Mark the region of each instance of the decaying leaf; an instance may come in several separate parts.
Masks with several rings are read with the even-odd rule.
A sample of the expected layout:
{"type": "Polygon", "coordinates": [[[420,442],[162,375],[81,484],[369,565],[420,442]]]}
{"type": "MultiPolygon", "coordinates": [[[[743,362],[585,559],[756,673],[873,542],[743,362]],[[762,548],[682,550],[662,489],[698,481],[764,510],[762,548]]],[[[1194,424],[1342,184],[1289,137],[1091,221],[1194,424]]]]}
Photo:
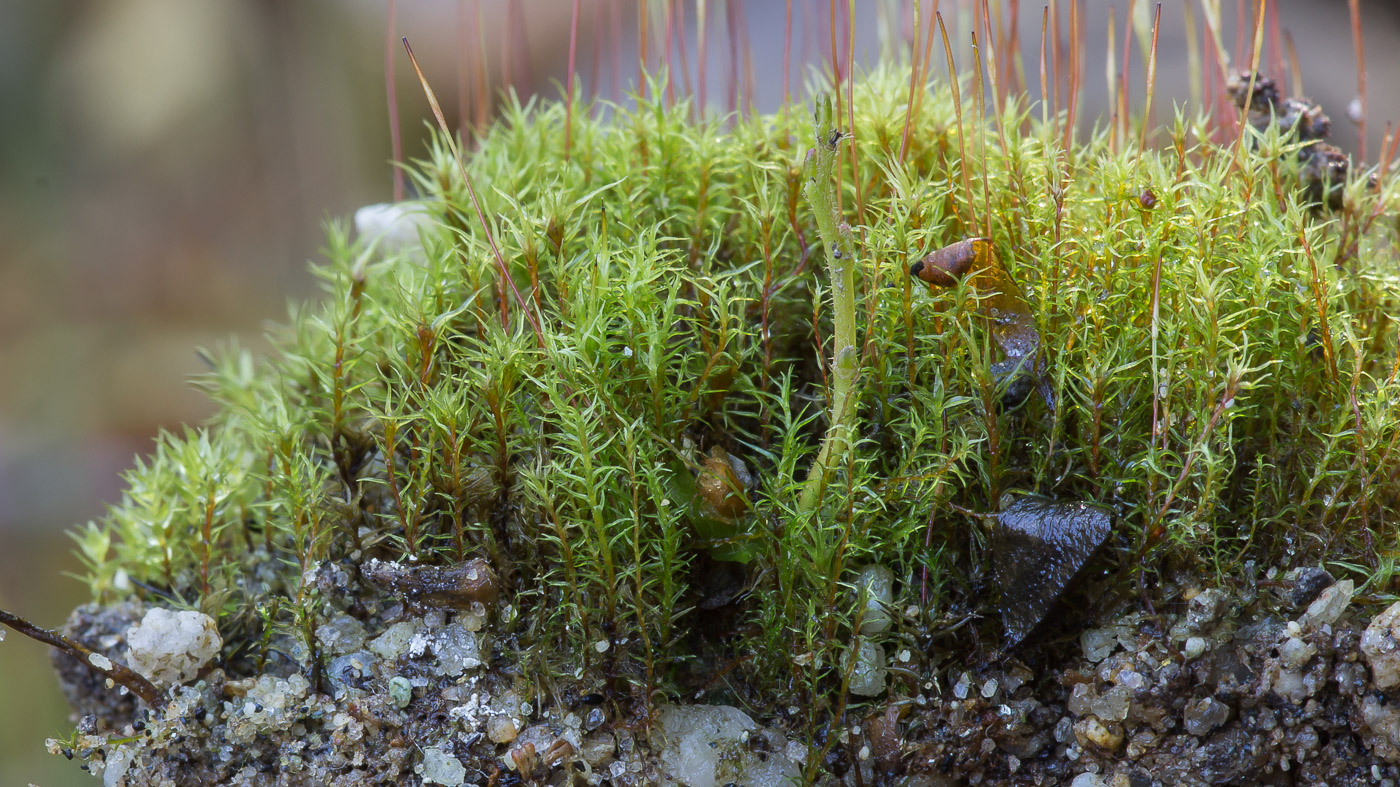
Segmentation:
{"type": "Polygon", "coordinates": [[[729,454],[722,447],[714,446],[710,450],[696,478],[697,493],[713,510],[719,517],[732,520],[743,515],[749,506],[745,490],[754,480],[742,460],[729,454]]]}
{"type": "Polygon", "coordinates": [[[740,538],[742,531],[740,523],[750,507],[748,491],[756,486],[756,480],[743,461],[718,446],[713,446],[703,460],[693,464],[677,462],[672,465],[671,483],[672,501],[681,507],[699,540],[717,561],[747,562],[753,558],[752,550],[740,538]]]}
{"type": "Polygon", "coordinates": [[[1104,509],[1079,501],[1057,501],[1035,496],[1022,496],[1007,505],[996,517],[991,540],[995,579],[1001,591],[1001,605],[1008,647],[1017,644],[1039,624],[1089,558],[1106,539],[1111,529],[1111,515],[1104,509]]]}
{"type": "Polygon", "coordinates": [[[475,559],[452,565],[413,565],[374,559],[361,566],[362,575],[370,582],[402,595],[409,601],[427,606],[467,609],[474,603],[493,603],[498,595],[499,581],[495,572],[485,560],[475,559]]]}
{"type": "Polygon", "coordinates": [[[979,296],[979,310],[987,322],[993,339],[1006,357],[993,365],[992,371],[999,381],[1008,382],[1003,404],[1011,407],[1023,401],[1033,388],[1039,388],[1048,405],[1053,408],[1053,398],[1042,378],[1041,340],[1030,308],[1022,296],[1019,288],[996,256],[989,238],[976,237],[938,249],[911,265],[910,274],[936,287],[949,287],[964,279],[979,296]]]}

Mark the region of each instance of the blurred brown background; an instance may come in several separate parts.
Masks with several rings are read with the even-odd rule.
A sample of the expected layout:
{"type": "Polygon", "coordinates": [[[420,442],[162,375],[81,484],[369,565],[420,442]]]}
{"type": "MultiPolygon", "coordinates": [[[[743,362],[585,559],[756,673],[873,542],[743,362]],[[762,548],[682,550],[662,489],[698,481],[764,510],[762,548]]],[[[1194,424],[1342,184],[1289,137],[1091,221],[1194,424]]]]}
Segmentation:
{"type": "MultiPolygon", "coordinates": [[[[204,420],[210,407],[184,380],[201,369],[194,349],[237,342],[264,352],[263,326],[284,316],[287,301],[315,297],[306,262],[316,258],[325,219],[347,220],[357,206],[391,199],[389,124],[384,80],[387,0],[209,3],[170,0],[0,0],[0,606],[53,627],[84,597],[83,585],[60,574],[78,570],[63,530],[97,516],[121,491],[119,475],[160,429],[204,420]]],[[[395,17],[396,34],[409,36],[451,118],[456,118],[460,66],[486,62],[491,96],[503,81],[554,98],[564,80],[572,3],[567,0],[400,0],[395,17]]],[[[42,752],[42,739],[72,729],[42,648],[11,633],[0,648],[0,785],[92,783],[75,765],[42,752]]],[[[1339,145],[1354,153],[1357,140],[1344,110],[1357,91],[1350,23],[1343,0],[1280,0],[1280,19],[1297,41],[1307,90],[1334,119],[1339,145]]],[[[710,3],[709,97],[716,111],[727,109],[729,10],[746,32],[760,111],[780,102],[785,2],[710,3]]],[[[583,92],[613,98],[632,87],[637,65],[637,5],[623,0],[583,1],[577,70],[583,92]]],[[[1400,11],[1389,1],[1363,3],[1371,98],[1368,152],[1375,155],[1386,119],[1400,119],[1400,11]]],[[[1157,116],[1186,95],[1186,51],[1178,4],[1163,9],[1157,116]]],[[[1084,99],[1087,122],[1103,107],[1107,3],[1087,0],[1084,99]]],[[[883,34],[898,36],[912,3],[860,1],[856,20],[858,61],[874,60],[883,34]]],[[[794,4],[793,86],[805,81],[799,60],[825,56],[827,2],[794,4]]],[[[393,47],[406,156],[422,152],[427,110],[406,59],[393,47]]],[[[1041,4],[1022,1],[1020,29],[1029,73],[1037,56],[1041,4]]],[[[652,60],[660,55],[666,2],[651,0],[652,60]]],[[[696,60],[695,3],[674,1],[684,11],[687,54],[696,60]]],[[[1225,41],[1235,41],[1236,4],[1225,2],[1225,41]]],[[[949,0],[941,5],[950,21],[971,3],[949,0]]],[[[1133,53],[1133,80],[1140,92],[1142,66],[1133,53]]],[[[1117,3],[1121,46],[1127,1],[1117,3]]]]}

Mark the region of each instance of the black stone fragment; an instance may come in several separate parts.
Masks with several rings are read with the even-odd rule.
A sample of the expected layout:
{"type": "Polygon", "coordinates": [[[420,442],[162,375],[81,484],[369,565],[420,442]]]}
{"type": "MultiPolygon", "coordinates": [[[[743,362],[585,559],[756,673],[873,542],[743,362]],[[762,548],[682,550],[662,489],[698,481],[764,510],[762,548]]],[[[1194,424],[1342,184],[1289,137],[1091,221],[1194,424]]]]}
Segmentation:
{"type": "Polygon", "coordinates": [[[1292,577],[1292,583],[1288,595],[1288,600],[1293,609],[1301,609],[1309,605],[1320,593],[1324,589],[1332,585],[1335,581],[1331,574],[1322,568],[1314,566],[1298,568],[1290,573],[1292,577]]]}
{"type": "Polygon", "coordinates": [[[1023,496],[1008,505],[997,515],[991,538],[995,576],[1000,592],[1007,647],[1016,645],[1040,623],[1088,559],[1107,537],[1111,528],[1110,514],[1101,508],[1077,501],[1057,501],[1035,496],[1023,496]]]}

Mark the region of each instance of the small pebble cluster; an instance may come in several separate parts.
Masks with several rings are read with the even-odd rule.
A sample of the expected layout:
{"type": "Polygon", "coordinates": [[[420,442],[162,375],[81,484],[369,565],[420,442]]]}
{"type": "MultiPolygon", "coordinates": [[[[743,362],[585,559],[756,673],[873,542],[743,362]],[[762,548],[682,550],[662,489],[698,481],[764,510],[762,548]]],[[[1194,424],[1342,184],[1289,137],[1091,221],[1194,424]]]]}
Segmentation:
{"type": "Polygon", "coordinates": [[[107,787],[146,785],[449,785],[532,782],[575,774],[575,783],[629,785],[664,783],[698,785],[793,783],[807,749],[732,707],[659,705],[650,738],[630,719],[619,719],[601,696],[574,691],[543,701],[520,678],[522,667],[493,634],[491,622],[513,615],[510,605],[458,599],[462,608],[420,607],[384,594],[375,579],[386,572],[406,574],[420,569],[379,562],[360,583],[349,565],[321,564],[314,581],[341,611],[316,628],[315,635],[325,667],[319,693],[293,660],[280,661],[275,671],[237,679],[206,665],[218,651],[211,620],[202,615],[125,603],[108,608],[86,605],[71,616],[67,633],[92,645],[105,658],[140,664],[147,677],[169,679],[168,703],[157,712],[143,709],[61,653],[55,658],[62,682],[83,717],[72,740],[48,742],[52,752],[77,759],[107,787]]]}
{"type": "Polygon", "coordinates": [[[519,649],[503,647],[500,622],[514,613],[508,603],[466,603],[462,609],[418,608],[352,580],[349,566],[319,566],[326,587],[338,587],[343,601],[365,594],[315,629],[326,665],[321,692],[296,668],[234,679],[216,667],[188,674],[190,663],[203,664],[210,631],[198,615],[132,605],[80,608],[68,628],[110,658],[145,663],[151,676],[177,675],[158,713],[90,695],[120,696],[69,668],[60,672],[84,717],[73,740],[49,742],[54,752],[77,758],[108,787],[163,785],[589,784],[776,785],[799,783],[810,764],[827,785],[1071,784],[1080,787],[1270,783],[1400,784],[1400,603],[1363,622],[1353,583],[1316,568],[1299,569],[1229,589],[1180,587],[1175,615],[1127,612],[1082,633],[1064,661],[1034,670],[1013,656],[980,668],[949,666],[922,681],[910,677],[926,662],[902,651],[893,671],[873,641],[889,627],[892,577],[877,565],[861,572],[859,587],[868,604],[854,652],[848,724],[823,748],[797,734],[800,708],[777,709],[766,726],[744,710],[724,705],[657,704],[649,727],[601,696],[570,686],[544,698],[520,680],[519,649]],[[151,649],[150,631],[165,631],[163,657],[151,649]]]}
{"type": "MultiPolygon", "coordinates": [[[[1122,615],[1110,625],[1081,632],[1078,662],[1028,682],[1030,672],[1013,659],[997,668],[962,674],[945,698],[916,695],[905,733],[910,748],[898,753],[904,762],[916,756],[927,774],[911,776],[907,784],[1071,784],[1077,787],[1236,784],[1397,784],[1400,780],[1400,642],[1400,604],[1361,624],[1351,580],[1336,582],[1324,570],[1299,569],[1243,589],[1188,590],[1183,613],[1155,618],[1136,612],[1122,615]]],[[[857,763],[867,783],[882,770],[913,772],[892,754],[857,763]]]]}

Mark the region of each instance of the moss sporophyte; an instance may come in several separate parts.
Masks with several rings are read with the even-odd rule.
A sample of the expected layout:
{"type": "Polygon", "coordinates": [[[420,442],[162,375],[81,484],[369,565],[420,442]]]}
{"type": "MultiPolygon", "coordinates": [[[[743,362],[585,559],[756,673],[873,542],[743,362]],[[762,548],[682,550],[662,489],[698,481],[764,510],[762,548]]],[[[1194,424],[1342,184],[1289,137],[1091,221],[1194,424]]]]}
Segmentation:
{"type": "MultiPolygon", "coordinates": [[[[200,733],[234,742],[316,733],[300,766],[332,777],[336,730],[352,730],[410,779],[501,766],[537,776],[579,760],[606,731],[609,762],[642,759],[649,730],[682,730],[691,702],[742,706],[784,740],[771,759],[812,782],[874,758],[903,773],[939,767],[891,753],[919,713],[953,713],[938,692],[969,691],[969,669],[1000,670],[977,691],[988,702],[1057,685],[1052,665],[1094,619],[1136,604],[1144,627],[1204,586],[1256,587],[1253,567],[1328,565],[1373,602],[1392,599],[1400,492],[1397,230],[1391,221],[1400,181],[1383,167],[1310,183],[1308,143],[1278,122],[1242,126],[1243,144],[1181,110],[1149,147],[1107,131],[1073,141],[1064,115],[1047,117],[1012,95],[985,117],[959,111],[957,86],[936,82],[914,102],[906,71],[884,65],[842,87],[846,122],[823,93],[814,111],[700,120],[658,90],[632,108],[512,103],[469,156],[443,136],[408,171],[422,198],[401,206],[391,235],[369,236],[329,227],[321,302],[295,311],[267,359],[228,347],[200,384],[222,407],[212,423],[161,437],[107,517],[74,533],[94,597],[71,637],[99,636],[103,661],[126,659],[125,628],[156,606],[201,613],[216,624],[222,645],[193,678],[135,706],[75,698],[111,728],[209,716],[200,733]],[[1040,623],[1062,592],[1073,596],[1064,613],[1040,623]]],[[[88,750],[154,774],[162,755],[85,736],[88,750]]],[[[1125,715],[1082,733],[1084,757],[1112,756],[1125,715]]],[[[260,755],[254,746],[198,771],[217,781],[260,755]]]]}

